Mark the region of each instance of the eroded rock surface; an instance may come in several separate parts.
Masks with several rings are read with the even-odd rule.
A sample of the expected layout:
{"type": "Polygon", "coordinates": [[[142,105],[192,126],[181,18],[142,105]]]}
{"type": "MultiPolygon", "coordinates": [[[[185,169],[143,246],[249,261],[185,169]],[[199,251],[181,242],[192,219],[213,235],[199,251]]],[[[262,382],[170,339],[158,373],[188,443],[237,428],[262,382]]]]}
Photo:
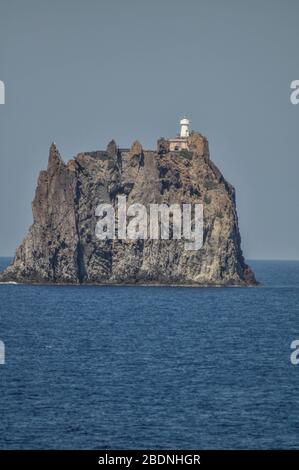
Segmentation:
{"type": "Polygon", "coordinates": [[[234,189],[223,177],[220,171],[210,159],[207,139],[198,133],[193,133],[189,138],[189,151],[169,152],[166,142],[161,141],[157,151],[145,151],[139,142],[135,141],[130,149],[119,149],[113,140],[109,143],[106,151],[81,153],[65,165],[55,145],[51,145],[47,170],[40,173],[32,208],[34,221],[26,237],[18,249],[12,264],[0,276],[1,281],[48,283],[143,283],[213,285],[251,285],[256,283],[252,270],[245,264],[241,249],[234,189]],[[99,241],[95,235],[96,218],[95,211],[98,204],[106,202],[115,205],[118,195],[127,195],[127,205],[137,202],[146,206],[151,203],[204,203],[204,243],[202,249],[195,251],[184,250],[184,240],[111,240],[99,241]]]}

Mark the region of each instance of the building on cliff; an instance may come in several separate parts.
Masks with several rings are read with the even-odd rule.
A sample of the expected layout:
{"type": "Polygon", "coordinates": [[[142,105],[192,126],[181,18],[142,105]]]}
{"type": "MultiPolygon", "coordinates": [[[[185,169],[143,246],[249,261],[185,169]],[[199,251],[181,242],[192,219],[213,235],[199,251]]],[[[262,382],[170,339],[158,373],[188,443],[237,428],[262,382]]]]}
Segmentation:
{"type": "Polygon", "coordinates": [[[188,138],[190,134],[189,127],[190,122],[189,119],[184,116],[180,121],[180,132],[175,138],[171,138],[167,139],[169,147],[169,151],[173,151],[188,150],[188,138]]]}
{"type": "Polygon", "coordinates": [[[167,152],[174,152],[184,150],[189,151],[189,138],[191,134],[189,128],[190,121],[185,115],[180,121],[180,131],[176,137],[170,138],[163,138],[163,137],[158,140],[158,150],[160,153],[167,152]]]}

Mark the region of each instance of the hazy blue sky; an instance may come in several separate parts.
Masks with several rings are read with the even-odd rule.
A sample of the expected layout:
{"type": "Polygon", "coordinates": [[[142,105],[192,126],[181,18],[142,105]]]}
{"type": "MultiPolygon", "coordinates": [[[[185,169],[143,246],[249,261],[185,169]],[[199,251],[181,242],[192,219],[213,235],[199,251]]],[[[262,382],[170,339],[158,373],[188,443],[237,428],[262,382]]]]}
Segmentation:
{"type": "Polygon", "coordinates": [[[299,0],[183,0],[0,0],[0,79],[6,84],[6,104],[0,106],[0,156],[1,160],[0,189],[1,206],[0,255],[11,255],[32,222],[31,206],[39,170],[46,168],[49,144],[55,140],[65,160],[80,151],[104,148],[112,137],[121,146],[129,146],[137,137],[145,148],[155,148],[157,137],[176,135],[180,116],[185,113],[192,119],[192,127],[208,136],[212,158],[236,189],[243,250],[246,258],[262,258],[299,259],[298,245],[299,223],[298,211],[299,195],[298,175],[299,171],[299,106],[290,104],[290,82],[299,78],[299,0]]]}

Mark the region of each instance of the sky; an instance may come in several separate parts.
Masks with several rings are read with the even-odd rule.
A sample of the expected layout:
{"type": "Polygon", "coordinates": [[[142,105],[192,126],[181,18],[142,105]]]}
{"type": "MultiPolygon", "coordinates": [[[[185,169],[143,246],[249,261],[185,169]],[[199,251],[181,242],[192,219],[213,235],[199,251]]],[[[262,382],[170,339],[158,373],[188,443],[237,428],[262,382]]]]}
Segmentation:
{"type": "Polygon", "coordinates": [[[299,107],[290,103],[290,83],[299,78],[299,4],[298,0],[113,0],[0,0],[0,78],[5,84],[5,104],[0,106],[0,256],[13,255],[32,222],[31,205],[39,172],[47,167],[49,145],[55,141],[65,161],[79,152],[104,148],[113,137],[120,147],[127,147],[137,138],[145,148],[156,148],[156,138],[174,136],[178,131],[180,117],[185,114],[190,118],[192,128],[206,135],[210,144],[211,158],[235,188],[243,251],[246,259],[299,259],[298,241],[299,163],[299,107]]]}

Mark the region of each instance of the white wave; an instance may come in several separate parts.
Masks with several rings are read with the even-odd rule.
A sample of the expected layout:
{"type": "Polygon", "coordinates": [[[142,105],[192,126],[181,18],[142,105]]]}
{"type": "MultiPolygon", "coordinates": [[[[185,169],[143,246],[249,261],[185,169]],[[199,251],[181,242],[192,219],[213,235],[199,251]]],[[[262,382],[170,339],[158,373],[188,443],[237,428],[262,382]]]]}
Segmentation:
{"type": "Polygon", "coordinates": [[[6,282],[0,282],[0,285],[4,285],[2,284],[9,285],[18,285],[18,283],[13,281],[8,281],[6,282]]]}

